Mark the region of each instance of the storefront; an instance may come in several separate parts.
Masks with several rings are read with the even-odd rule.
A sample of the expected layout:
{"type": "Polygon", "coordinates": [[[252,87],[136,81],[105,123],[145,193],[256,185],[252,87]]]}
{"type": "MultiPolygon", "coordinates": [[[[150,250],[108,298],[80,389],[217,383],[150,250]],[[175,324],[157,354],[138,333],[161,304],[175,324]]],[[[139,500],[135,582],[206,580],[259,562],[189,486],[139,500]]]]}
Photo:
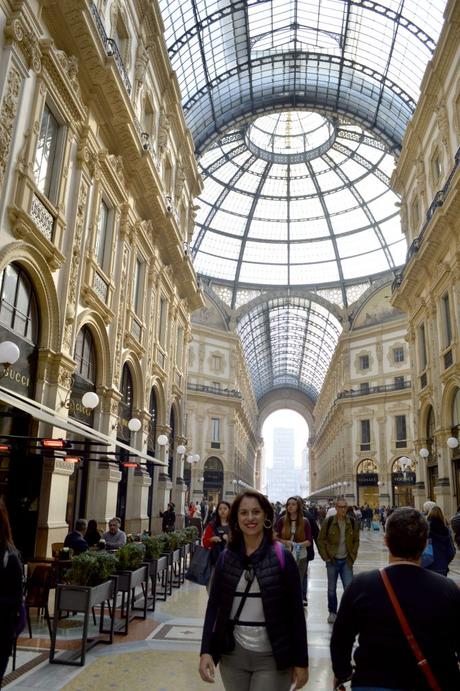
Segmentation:
{"type": "Polygon", "coordinates": [[[414,507],[413,488],[416,482],[415,463],[413,460],[403,456],[402,459],[396,459],[393,464],[391,473],[392,495],[392,504],[394,507],[409,506],[414,507]]]}
{"type": "Polygon", "coordinates": [[[204,479],[203,484],[203,494],[204,498],[216,507],[223,495],[223,486],[224,474],[222,462],[216,457],[209,457],[204,466],[204,471],[203,475],[204,479]]]}
{"type": "Polygon", "coordinates": [[[366,504],[373,508],[377,508],[379,505],[379,489],[378,482],[379,478],[377,470],[378,470],[377,466],[372,459],[364,459],[358,466],[356,475],[358,504],[362,506],[366,504]]]}

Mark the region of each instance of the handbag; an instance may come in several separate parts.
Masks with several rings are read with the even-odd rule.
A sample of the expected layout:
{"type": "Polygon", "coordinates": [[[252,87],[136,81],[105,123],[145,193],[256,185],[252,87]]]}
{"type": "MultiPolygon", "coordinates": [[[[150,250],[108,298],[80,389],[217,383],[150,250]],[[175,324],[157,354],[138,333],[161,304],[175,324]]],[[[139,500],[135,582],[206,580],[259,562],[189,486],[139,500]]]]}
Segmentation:
{"type": "Polygon", "coordinates": [[[417,661],[417,665],[423,673],[430,688],[434,691],[442,691],[434,675],[428,662],[424,656],[414,637],[407,620],[403,612],[387,574],[384,568],[381,568],[380,574],[388,594],[389,598],[397,616],[402,629],[410,646],[411,650],[417,661]]]}
{"type": "Polygon", "coordinates": [[[211,559],[211,551],[199,545],[197,545],[189,567],[185,575],[186,579],[197,584],[206,586],[208,584],[211,577],[212,570],[211,559]]]}
{"type": "Polygon", "coordinates": [[[434,560],[434,556],[433,547],[431,539],[428,539],[427,544],[421,556],[421,566],[424,568],[429,568],[433,564],[434,560]]]}

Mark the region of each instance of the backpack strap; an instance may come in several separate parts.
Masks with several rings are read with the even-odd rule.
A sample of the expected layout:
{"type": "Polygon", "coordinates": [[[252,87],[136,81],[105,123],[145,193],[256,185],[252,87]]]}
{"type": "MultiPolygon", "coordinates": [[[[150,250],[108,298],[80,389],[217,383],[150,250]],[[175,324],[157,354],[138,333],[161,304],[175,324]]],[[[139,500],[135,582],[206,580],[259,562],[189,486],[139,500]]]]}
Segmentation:
{"type": "Polygon", "coordinates": [[[274,549],[279,562],[281,567],[281,570],[284,571],[285,565],[285,553],[284,548],[280,542],[275,540],[274,545],[274,549]]]}

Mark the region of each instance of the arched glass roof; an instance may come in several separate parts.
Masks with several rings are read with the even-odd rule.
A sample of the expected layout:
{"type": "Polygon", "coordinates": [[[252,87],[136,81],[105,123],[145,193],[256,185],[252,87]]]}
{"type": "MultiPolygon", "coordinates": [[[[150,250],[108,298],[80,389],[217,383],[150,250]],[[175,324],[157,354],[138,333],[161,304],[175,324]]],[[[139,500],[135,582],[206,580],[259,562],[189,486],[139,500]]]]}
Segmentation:
{"type": "Polygon", "coordinates": [[[200,0],[159,0],[171,62],[177,76],[187,123],[192,133],[204,183],[198,210],[192,248],[196,271],[211,280],[213,289],[229,307],[240,311],[245,302],[263,296],[239,321],[238,326],[258,397],[276,386],[296,386],[315,400],[338,337],[339,322],[323,305],[322,298],[346,309],[374,280],[404,263],[407,246],[400,229],[398,200],[389,185],[394,162],[419,95],[421,81],[441,31],[446,0],[200,0]],[[275,289],[284,295],[263,300],[264,293],[275,289]],[[318,296],[318,304],[298,295],[302,293],[318,296]],[[323,331],[323,344],[315,335],[323,331]]]}
{"type": "Polygon", "coordinates": [[[207,147],[210,140],[240,120],[275,108],[315,107],[351,116],[366,128],[374,130],[391,146],[397,149],[418,97],[420,84],[426,65],[432,54],[441,28],[445,0],[251,0],[159,0],[165,27],[165,37],[172,65],[177,74],[187,121],[194,137],[198,154],[207,147]]]}
{"type": "Polygon", "coordinates": [[[242,317],[238,325],[238,332],[241,338],[254,387],[256,398],[260,398],[274,388],[293,387],[302,390],[314,401],[319,392],[341,330],[338,320],[324,307],[308,299],[291,297],[268,300],[256,306],[242,317]]]}

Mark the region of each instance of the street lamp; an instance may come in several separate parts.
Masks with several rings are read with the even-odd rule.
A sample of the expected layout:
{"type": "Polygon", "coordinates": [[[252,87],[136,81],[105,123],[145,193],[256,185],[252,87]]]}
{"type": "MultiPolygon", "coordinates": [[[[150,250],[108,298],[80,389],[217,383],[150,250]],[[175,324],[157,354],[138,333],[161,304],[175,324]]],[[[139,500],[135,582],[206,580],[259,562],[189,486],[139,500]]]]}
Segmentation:
{"type": "Polygon", "coordinates": [[[449,437],[447,440],[447,445],[451,450],[456,449],[459,445],[459,440],[455,437],[449,437]]]}

